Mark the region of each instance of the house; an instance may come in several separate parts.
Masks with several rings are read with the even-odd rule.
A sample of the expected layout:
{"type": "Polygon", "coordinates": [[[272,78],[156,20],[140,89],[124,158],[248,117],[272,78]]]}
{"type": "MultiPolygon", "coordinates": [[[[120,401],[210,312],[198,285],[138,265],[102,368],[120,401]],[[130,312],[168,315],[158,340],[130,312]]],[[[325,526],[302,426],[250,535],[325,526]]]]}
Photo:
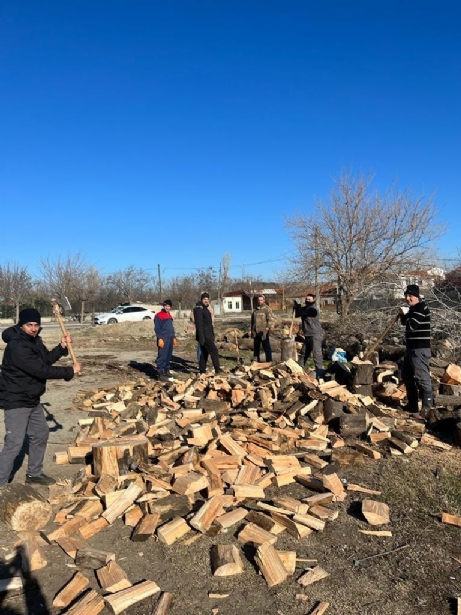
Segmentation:
{"type": "Polygon", "coordinates": [[[223,296],[222,304],[223,306],[223,313],[231,313],[247,311],[252,311],[257,304],[257,295],[264,294],[267,304],[274,310],[279,310],[283,309],[285,295],[283,289],[268,289],[252,289],[250,293],[242,289],[228,292],[223,296]]]}

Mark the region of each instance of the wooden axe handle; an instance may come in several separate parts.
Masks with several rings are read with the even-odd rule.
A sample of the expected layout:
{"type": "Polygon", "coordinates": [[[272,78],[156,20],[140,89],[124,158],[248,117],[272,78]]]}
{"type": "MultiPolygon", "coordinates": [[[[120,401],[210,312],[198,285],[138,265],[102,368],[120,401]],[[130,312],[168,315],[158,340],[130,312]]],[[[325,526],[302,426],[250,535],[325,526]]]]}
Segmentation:
{"type": "Polygon", "coordinates": [[[389,332],[393,327],[401,316],[398,312],[397,315],[391,320],[386,328],[375,342],[365,351],[364,355],[363,360],[368,360],[368,359],[389,332]]]}
{"type": "Polygon", "coordinates": [[[294,323],[295,315],[295,309],[293,309],[291,322],[290,326],[289,335],[290,339],[292,336],[292,332],[294,323]]]}
{"type": "MultiPolygon", "coordinates": [[[[53,303],[53,309],[56,317],[58,321],[63,335],[66,336],[68,335],[60,310],[58,303],[53,303]]],[[[78,363],[71,343],[69,341],[68,346],[69,353],[73,362],[74,363],[78,363]]]]}

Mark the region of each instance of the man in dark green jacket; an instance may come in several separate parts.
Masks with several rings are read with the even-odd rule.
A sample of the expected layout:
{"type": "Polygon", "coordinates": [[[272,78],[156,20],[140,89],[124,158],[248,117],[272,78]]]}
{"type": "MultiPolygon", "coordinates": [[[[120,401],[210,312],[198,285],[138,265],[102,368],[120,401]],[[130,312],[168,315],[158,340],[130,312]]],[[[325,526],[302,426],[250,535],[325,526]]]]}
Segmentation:
{"type": "Polygon", "coordinates": [[[14,462],[21,450],[26,434],[29,440],[28,468],[26,478],[26,483],[46,485],[54,484],[55,480],[43,474],[43,462],[48,439],[49,431],[40,400],[46,389],[46,380],[51,379],[71,380],[75,374],[81,371],[80,365],[76,363],[71,367],[54,367],[53,363],[69,353],[67,347],[71,340],[69,335],[62,337],[61,343],[49,352],[39,335],[41,328],[41,317],[39,312],[31,307],[20,312],[18,324],[5,330],[2,335],[3,341],[7,343],[3,358],[0,379],[0,408],[4,409],[5,435],[4,447],[0,455],[0,487],[8,483],[14,466],[14,462]]]}

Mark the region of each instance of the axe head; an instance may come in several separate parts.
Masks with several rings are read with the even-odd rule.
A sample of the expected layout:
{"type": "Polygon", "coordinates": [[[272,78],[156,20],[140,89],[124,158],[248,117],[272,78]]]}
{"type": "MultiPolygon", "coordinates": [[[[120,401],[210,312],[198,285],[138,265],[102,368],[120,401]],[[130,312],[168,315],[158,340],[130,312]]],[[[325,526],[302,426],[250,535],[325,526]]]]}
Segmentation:
{"type": "Polygon", "coordinates": [[[54,306],[58,306],[61,312],[62,311],[68,311],[72,309],[69,301],[67,297],[63,296],[59,302],[56,298],[51,299],[51,304],[54,306]]]}

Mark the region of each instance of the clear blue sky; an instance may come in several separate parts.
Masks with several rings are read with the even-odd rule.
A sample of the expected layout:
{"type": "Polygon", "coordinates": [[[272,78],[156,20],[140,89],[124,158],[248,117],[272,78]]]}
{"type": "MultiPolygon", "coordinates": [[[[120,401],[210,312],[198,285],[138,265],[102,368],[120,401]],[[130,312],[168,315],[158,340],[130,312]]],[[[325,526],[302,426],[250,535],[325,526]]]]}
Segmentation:
{"type": "Polygon", "coordinates": [[[461,242],[458,237],[461,127],[461,4],[454,0],[168,0],[53,1],[5,0],[0,5],[0,219],[1,225],[0,262],[15,260],[36,272],[38,259],[82,252],[88,261],[107,273],[131,265],[155,269],[160,262],[164,277],[186,273],[193,267],[218,266],[224,252],[231,253],[232,275],[239,276],[244,263],[248,274],[268,277],[292,248],[283,219],[298,210],[309,211],[316,199],[327,197],[334,177],[345,167],[375,173],[377,187],[387,188],[396,177],[401,188],[410,187],[417,193],[436,191],[441,218],[451,226],[441,245],[442,252],[453,256],[461,242]]]}

